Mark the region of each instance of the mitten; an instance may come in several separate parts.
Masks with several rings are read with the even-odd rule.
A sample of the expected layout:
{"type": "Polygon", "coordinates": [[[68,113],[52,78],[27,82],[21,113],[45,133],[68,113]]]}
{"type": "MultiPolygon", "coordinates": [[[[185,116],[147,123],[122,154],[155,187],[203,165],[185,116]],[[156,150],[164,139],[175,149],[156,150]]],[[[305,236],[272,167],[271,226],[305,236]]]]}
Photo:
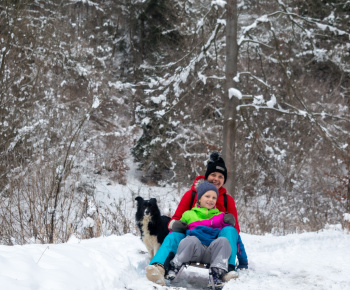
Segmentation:
{"type": "Polygon", "coordinates": [[[224,218],[223,216],[223,221],[227,224],[229,224],[233,226],[235,226],[235,219],[233,215],[234,214],[229,213],[225,213],[224,218]]]}
{"type": "Polygon", "coordinates": [[[169,225],[169,230],[176,232],[185,233],[187,229],[187,224],[185,222],[178,220],[173,220],[169,225]]]}
{"type": "Polygon", "coordinates": [[[239,265],[237,267],[238,270],[248,269],[248,261],[246,260],[239,260],[239,265]]]}

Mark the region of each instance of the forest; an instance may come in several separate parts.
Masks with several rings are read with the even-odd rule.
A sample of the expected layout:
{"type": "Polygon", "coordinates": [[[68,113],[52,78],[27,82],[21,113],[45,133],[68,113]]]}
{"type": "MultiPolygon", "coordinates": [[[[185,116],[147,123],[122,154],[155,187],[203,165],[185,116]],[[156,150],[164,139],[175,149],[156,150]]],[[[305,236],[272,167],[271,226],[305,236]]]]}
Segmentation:
{"type": "Polygon", "coordinates": [[[275,0],[172,0],[0,0],[0,244],[55,243],[66,242],[73,233],[84,238],[96,237],[102,234],[123,234],[130,231],[130,222],[122,207],[100,203],[96,195],[96,179],[103,177],[112,183],[127,185],[127,176],[131,166],[137,165],[142,183],[147,186],[170,187],[183,193],[197,175],[203,174],[209,153],[214,150],[222,153],[231,176],[227,186],[239,209],[241,229],[247,233],[284,235],[290,233],[319,230],[328,224],[350,225],[345,218],[350,211],[350,2],[346,0],[275,0]],[[87,218],[94,220],[94,227],[88,227],[87,218]],[[89,215],[90,208],[97,208],[94,215],[89,215]]]}

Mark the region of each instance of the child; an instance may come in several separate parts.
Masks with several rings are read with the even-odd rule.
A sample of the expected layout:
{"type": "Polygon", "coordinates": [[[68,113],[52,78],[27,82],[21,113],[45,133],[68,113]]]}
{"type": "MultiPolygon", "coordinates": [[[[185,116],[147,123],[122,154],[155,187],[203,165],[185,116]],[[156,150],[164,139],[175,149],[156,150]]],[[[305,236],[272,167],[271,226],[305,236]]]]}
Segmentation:
{"type": "MultiPolygon", "coordinates": [[[[229,241],[224,237],[217,237],[223,227],[235,225],[235,219],[233,215],[229,213],[222,213],[215,207],[218,196],[218,188],[213,184],[204,180],[197,183],[197,205],[190,210],[184,212],[180,220],[174,222],[173,229],[175,231],[180,230],[185,223],[187,226],[186,237],[180,243],[174,258],[170,263],[171,269],[168,276],[174,278],[176,274],[184,263],[191,262],[199,262],[209,264],[212,272],[215,287],[219,287],[223,286],[223,277],[228,273],[228,260],[231,254],[231,249],[229,241]]],[[[238,234],[235,230],[236,234],[235,239],[238,240],[238,234]]]]}

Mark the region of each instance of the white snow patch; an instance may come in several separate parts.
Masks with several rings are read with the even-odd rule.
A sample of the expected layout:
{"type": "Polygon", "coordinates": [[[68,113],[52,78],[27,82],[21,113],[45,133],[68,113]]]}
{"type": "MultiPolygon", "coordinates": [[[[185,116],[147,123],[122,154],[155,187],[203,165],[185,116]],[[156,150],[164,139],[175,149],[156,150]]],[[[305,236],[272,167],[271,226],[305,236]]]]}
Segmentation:
{"type": "Polygon", "coordinates": [[[98,97],[99,96],[94,96],[94,100],[92,106],[92,108],[96,108],[95,109],[99,107],[100,103],[100,101],[98,97]]]}
{"type": "Polygon", "coordinates": [[[273,94],[270,100],[266,102],[267,107],[271,108],[275,107],[273,106],[276,105],[277,101],[275,96],[273,94]]]}
{"type": "Polygon", "coordinates": [[[162,95],[157,96],[159,97],[151,97],[152,102],[156,104],[158,104],[162,102],[162,101],[166,101],[166,97],[162,94],[162,95]]]}
{"type": "Polygon", "coordinates": [[[211,3],[211,5],[217,5],[223,8],[224,8],[226,4],[227,4],[225,0],[213,0],[211,3]]]}
{"type": "Polygon", "coordinates": [[[348,213],[344,213],[344,221],[346,221],[350,222],[350,214],[348,213]]]}
{"type": "Polygon", "coordinates": [[[242,93],[238,90],[234,88],[229,88],[228,92],[229,96],[229,99],[232,99],[232,97],[235,97],[241,100],[242,98],[242,93]]]}
{"type": "MultiPolygon", "coordinates": [[[[208,281],[208,270],[189,267],[182,272],[180,280],[172,285],[167,282],[167,286],[162,287],[147,280],[145,276],[145,268],[150,260],[146,248],[138,236],[127,234],[120,236],[113,236],[97,238],[86,240],[79,240],[74,236],[65,244],[37,244],[21,246],[6,246],[0,245],[0,281],[1,289],[51,290],[75,290],[79,289],[90,290],[122,289],[139,290],[148,290],[202,289],[206,288],[208,281]]],[[[264,236],[257,236],[240,233],[248,254],[249,262],[249,270],[239,272],[239,279],[229,281],[225,286],[223,290],[250,289],[269,290],[280,289],[289,290],[308,289],[329,290],[342,290],[349,289],[350,281],[350,235],[336,226],[317,232],[279,236],[268,234],[264,236]]]]}
{"type": "Polygon", "coordinates": [[[150,122],[150,118],[149,117],[145,117],[141,122],[141,124],[146,125],[148,125],[150,122]]]}

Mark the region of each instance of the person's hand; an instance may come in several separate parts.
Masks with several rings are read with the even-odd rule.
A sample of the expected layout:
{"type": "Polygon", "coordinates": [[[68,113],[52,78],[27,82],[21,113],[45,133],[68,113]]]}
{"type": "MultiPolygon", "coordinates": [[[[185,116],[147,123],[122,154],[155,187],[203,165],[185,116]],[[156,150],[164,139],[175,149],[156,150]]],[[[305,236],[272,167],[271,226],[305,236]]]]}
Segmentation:
{"type": "Polygon", "coordinates": [[[173,220],[169,225],[169,230],[171,230],[175,232],[178,232],[185,233],[187,229],[187,224],[185,222],[178,220],[173,220]]]}
{"type": "Polygon", "coordinates": [[[239,260],[239,265],[237,266],[237,270],[247,270],[248,268],[248,261],[244,260],[239,260]]]}
{"type": "Polygon", "coordinates": [[[223,221],[227,224],[231,224],[229,225],[235,226],[235,216],[234,218],[233,214],[229,213],[225,213],[223,217],[223,221]]]}

